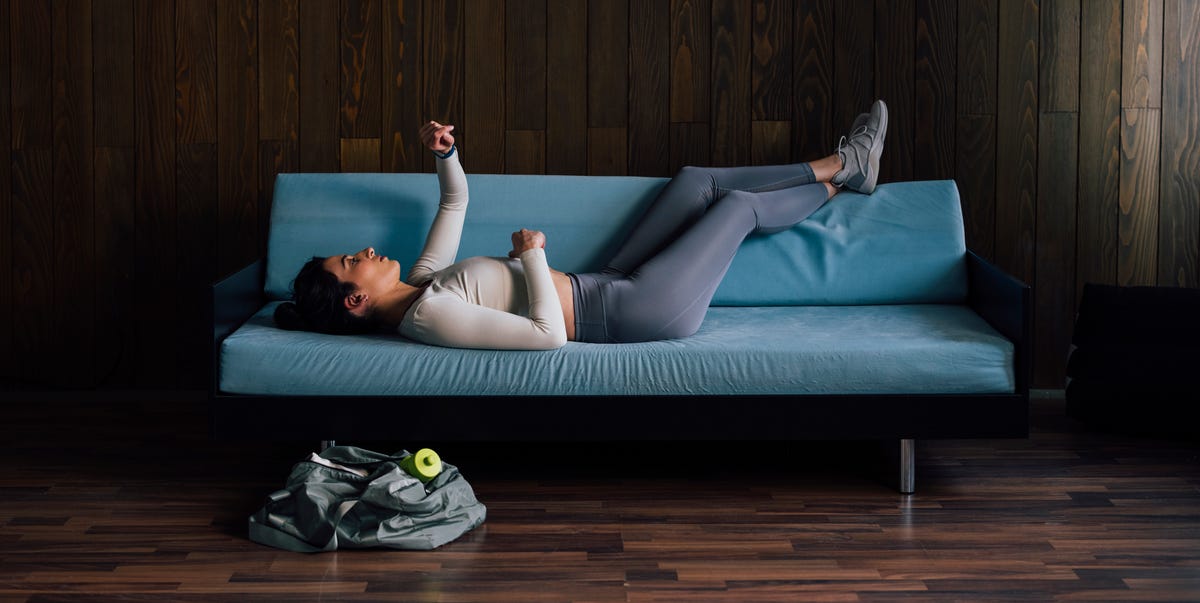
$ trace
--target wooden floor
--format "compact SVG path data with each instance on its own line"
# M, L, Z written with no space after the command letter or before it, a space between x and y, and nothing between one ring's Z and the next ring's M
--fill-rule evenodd
M1089 433L1062 415L1061 401L1050 397L1035 402L1034 431L1029 440L918 442L918 494L902 497L885 485L877 451L865 444L521 446L439 445L443 457L459 466L489 510L488 521L476 531L434 552L354 551L307 555L274 550L246 540L246 519L266 494L282 485L292 463L307 453L302 446L211 444L206 437L202 400L195 396L28 394L6 402L4 459L0 466L0 603L67 601L890 601L1065 600L1114 601L1200 601L1200 446L1185 442ZM368 445L388 452L429 442Z

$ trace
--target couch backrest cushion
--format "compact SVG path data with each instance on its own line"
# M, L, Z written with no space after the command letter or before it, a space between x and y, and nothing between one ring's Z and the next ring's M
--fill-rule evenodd
M965 244L957 189L951 180L882 184L871 197L843 192L795 229L767 236L753 236L744 243L713 300L713 305L844 305L894 303L959 303L966 297ZM354 252L369 245L401 262L404 273L418 254L437 206L438 184L434 174L282 174L277 178L270 226L266 291L271 299L290 298L291 280L309 257ZM548 238L547 253L552 267L572 273L600 269L667 180L660 178L568 176L468 175L471 200L458 259L479 255L504 256L511 247L509 234L522 227L543 230Z

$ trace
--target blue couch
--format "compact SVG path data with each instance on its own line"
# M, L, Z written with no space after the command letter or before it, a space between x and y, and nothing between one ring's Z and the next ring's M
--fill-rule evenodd
M912 491L915 438L1024 437L1027 433L1031 291L966 249L959 198L954 181L884 183L870 196L844 192L790 231L747 239L717 292L700 332L683 340L614 345L574 343L548 353L437 348L387 334L351 337L279 330L270 319L275 306L289 295L290 281L307 258L355 251L369 245L401 261L404 271L417 255L436 209L437 181L432 174L282 174L276 183L267 256L213 286L213 419L218 434L277 438L433 440L878 439L899 441L901 491ZM510 232L523 226L545 231L550 264L563 272L598 270L667 180L659 178L558 176L469 175L471 199L459 258L507 253Z

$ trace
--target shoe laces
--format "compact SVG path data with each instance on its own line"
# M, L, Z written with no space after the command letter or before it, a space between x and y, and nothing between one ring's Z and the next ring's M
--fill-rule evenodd
M848 142L860 136L868 135L868 127L864 125L853 131L849 136L842 136L838 143L837 152L843 159L843 166L842 170L845 171L849 163L847 156L843 149L848 147ZM865 171L865 167L862 156L855 147L854 157L854 161L859 172Z

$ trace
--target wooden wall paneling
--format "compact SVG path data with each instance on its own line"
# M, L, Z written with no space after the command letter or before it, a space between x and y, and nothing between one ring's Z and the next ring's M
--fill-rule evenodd
M627 175L628 169L627 148L628 150L627 128L612 128L588 128L588 175L607 175L614 176Z
M216 42L216 4L208 0L178 0L176 4L175 81L175 112L177 140L180 145L200 143L216 143Z
M958 52L956 93L958 108L956 155L957 161L955 177L960 190L968 247L991 261L995 260L996 117L998 9L997 0L967 0L959 4L958 26Z
M421 172L423 163L424 150L418 137L419 129L426 119L421 106L422 26L421 12L423 4L419 1L397 2L383 2L382 21L382 42L383 46L381 92L383 106L381 134L381 170L392 172ZM495 88L490 93L497 94Z
M831 145L835 139L833 131L833 0L800 0L794 3L794 46L793 73L794 97L792 158L796 161L810 161L828 155L832 149Z
M1041 0L1040 71L1040 110L1044 112L1079 111L1080 66L1080 0Z
M136 334L133 307L135 249L134 184L135 107L134 96L134 19L133 0L99 0L93 4L93 37L94 184L95 213L94 244L96 289L94 364L93 380L101 387L132 388L136 381ZM2 109L4 100L0 100L0 116L8 113Z
M15 379L13 328L13 240L15 236L12 219L11 182L11 91L10 80L11 64L10 60L11 6L6 2L0 4L0 11L10 22L0 26L0 368L0 380Z
M14 360L14 376L22 379L49 380L57 371L49 371L56 340L56 310L54 303L54 215L50 144L53 136L51 4L46 0L14 3L11 7L10 39L11 137L11 206L13 302L12 308Z
M135 116L133 98L134 33L133 26L134 21L133 0L97 0L93 6L93 65L94 141L97 146L132 147L135 143Z
M751 165L762 165L785 164L790 162L791 121L752 121Z
M960 114L981 115L992 115L996 113L998 46L998 0L963 0L959 5L957 92L958 110Z
M340 76L339 23L340 13L338 3L330 1L312 2L300 2L298 19L299 83L299 165L302 172L337 172L339 165L340 137L339 86Z
M751 71L750 66L751 8L749 0L712 0L712 83L711 142L712 164L716 166L735 166L749 164L750 158L752 109L750 105Z
M588 29L587 76L588 174L623 175L628 173L627 129L629 122L629 15L627 2L588 2Z
M208 386L209 375L206 370L209 363L205 343L212 333L206 324L193 318L205 316L210 285L225 274L218 274L216 245L218 238L217 208L218 190L217 145L212 142L181 143L177 145L176 174L178 273L178 321L177 350L180 369L178 386L190 389L202 389ZM120 156L105 159L120 161ZM120 186L119 180L109 186Z
M586 74L588 33L586 0L553 0L547 4L547 112L545 143L546 151L546 172L556 174L585 174L587 169L587 78Z
M298 44L299 26L299 0L272 0L259 3L259 52L258 61L259 103L259 140L288 141L294 146L298 140L299 91L298 86L299 54Z
M505 151L506 173L519 174L543 174L546 170L546 145L545 132L541 130L509 130L505 138Z
M134 174L135 230L135 285L141 294L136 296L133 315L137 317L138 385L152 387L175 387L176 381L175 330L162 328L178 318L177 213L175 191L176 134L175 129L175 24L174 5L156 0L135 0L134 34L136 137Z
M340 137L345 138L370 138L379 136L381 121L380 79L382 66L381 47L381 30L379 0L340 0Z
M1157 254L1159 211L1159 177L1160 109L1123 108L1122 113L1120 178L1119 193L1119 236L1117 285L1157 285Z
M273 2L260 2L258 25L259 55L258 59L259 121L257 204L259 221L258 256L265 257L273 196L275 177L280 171L295 172L298 168L298 134L299 92L297 88L298 76L298 0L281 0Z
M1162 124L1170 124L1162 130L1160 226L1158 284L1165 286L1200 287L1200 151L1200 2L1168 0L1165 6L1165 16L1162 109Z
M964 218L965 235L968 248L993 262L996 254L996 116L987 114L962 114L958 116L956 154L957 161L955 177L959 190Z
M95 249L97 281L94 380L99 387L132 388L137 381L141 370L137 355L137 331L135 288L135 259L137 255L135 223L135 151L133 146L96 146L95 151ZM131 37L128 56L131 66L133 57ZM97 124L104 116L97 111ZM207 242L211 246L215 244L214 239ZM215 183L214 175L208 186Z
M380 171L380 138L342 138L340 155L341 159L340 172L364 172L371 173Z
M258 64L256 0L220 0L217 5L217 127L218 189L218 272L225 274L242 267L257 257L261 238L257 189L258 185Z
M49 368L56 351L57 323L54 303L53 218L51 149L41 145L28 148L18 148L14 145L11 156L12 264L13 293L12 314L13 325L12 342L16 362L13 371L17 378L53 384L57 373ZM14 89L23 80L13 77ZM18 111L14 102L14 115Z
M752 48L751 93L752 119L763 121L791 120L793 112L792 78L793 74L792 58L794 9L791 2L784 0L752 0L751 12L752 20Z
M506 31L502 46L492 47L491 52L496 53L503 49L505 77L504 81L505 99L505 127L514 130L542 130L546 128L547 9L545 0L509 2L504 7L504 20Z
M707 123L687 122L671 123L670 130L670 153L669 174L674 176L683 166L711 166L710 140L710 128Z
M997 98L996 239L996 259L999 266L1026 283L1033 283L1037 153L1038 73L1039 8L1036 0L1002 1L999 6Z
M668 172L672 175L685 165L711 165L710 129L711 93L711 42L712 11L711 0L671 0L670 51L670 143Z
M956 136L955 132L957 104L956 98L957 66L957 0L917 0L916 17L916 49L914 93L915 97L916 125L914 178L919 179L945 179L954 177L956 162Z
M917 133L914 129L916 113L914 85L917 39L916 0L878 0L875 5L875 46L874 67L875 97L884 99L889 109L889 123L885 149L881 157L879 183L913 180L914 161L924 165L929 162L930 157L915 154L914 146ZM870 108L865 105L855 109L856 114ZM844 130L833 135L837 137L850 132Z
M1160 120L1163 16L1163 0L1126 0L1123 13L1121 165L1119 191L1119 215L1118 285L1153 285L1157 283L1158 249Z
M1116 284L1117 276L1121 115L1121 52L1122 0L1089 0L1082 3L1080 14L1080 89L1079 96L1080 130L1078 190L1078 214L1076 291L1081 294L1084 283Z
M873 0L844 0L836 4L834 12L834 93L833 132L836 137L849 130L855 117L868 108L875 99L874 68L875 49L874 12L875 6Z
M422 11L423 29L423 67L422 71L424 119L431 119L443 123L460 124L463 111L463 20L464 0L424 0ZM424 171L435 171L435 158L432 153L421 152ZM464 146L469 145L468 134L464 132L455 138L463 138Z
M1078 128L1080 44L1080 0L1042 0L1039 44L1040 110L1038 136L1038 194L1037 198L1034 300L1035 331L1034 382L1058 388L1065 387L1065 368L1075 310L1075 253L1078 159Z
M507 4L502 0L482 0L473 3L465 14L464 67L464 109L462 129L470 134L470 170L475 173L504 173L505 143L505 106L507 85L506 60L507 52L502 53L497 50L505 47ZM545 6L541 5L541 95L537 100L538 106L542 107L544 122L546 89L545 74L546 53L545 48Z
M587 64L588 109L587 116L589 128L609 128L626 127L628 123L628 104L629 16L627 3L618 1L588 3L587 37L588 41Z
M670 0L651 0L630 3L629 94L629 125L628 140L629 174L641 176L667 176L669 171L670 147L670 110L669 103L670 39L662 34L670 28Z
M1075 312L1075 286L1076 180L1078 152L1078 115L1073 112L1050 112L1040 114L1039 181L1037 211L1037 266L1034 285L1035 304L1034 313L1035 321L1034 382L1043 386L1065 388L1065 370Z
M547 126L547 51L548 19L546 2L510 2L504 7L508 31L504 45L505 71L504 87L505 93L503 122L512 141L505 141L503 158L509 173L541 174L546 168L545 130ZM582 145L583 141L576 140L573 144Z
M59 384L80 387L92 387L96 289L93 145L92 0L81 0L69 4L53 3L53 90L54 132L53 136L54 228L53 236L55 288L54 301L59 339L56 343L59 351L58 359L75 368L58 374Z
M1122 81L1122 108L1157 108L1161 107L1162 64L1163 0L1125 0L1123 18Z
M196 144L215 144L217 140L217 64L217 12L215 3L207 0L180 0L175 2L175 140L179 145Z
M670 119L671 123L690 122L708 123L710 110L711 26L711 0L671 0L670 13L671 22L670 29Z
M181 0L176 2L175 83L176 156L174 160L178 264L177 285L179 293L177 311L180 316L203 316L206 291L203 287L217 279L217 180L217 53L216 3L203 0ZM178 380L179 387L198 388L205 386L203 343L206 335L203 326L187 320L178 320L175 340L180 370Z
M175 82L176 155L174 162L178 264L177 285L179 293L177 311L183 317L205 315L206 286L219 277L217 263L218 178L216 145L217 137L217 16L215 3L202 0L182 0L176 3ZM186 388L205 388L207 377L201 369L209 364L202 354L207 333L203 325L191 320L178 320L175 340L180 370L178 384ZM120 160L119 155L105 159Z

